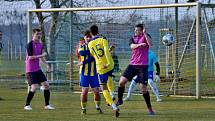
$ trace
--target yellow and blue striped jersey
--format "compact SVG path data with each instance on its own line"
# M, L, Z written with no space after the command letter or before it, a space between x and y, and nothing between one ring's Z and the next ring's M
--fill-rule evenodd
M90 52L88 47L87 44L82 44L84 45L80 45L78 49L78 53L80 54L80 59L83 63L80 67L79 73L84 75L85 76L93 76L97 74L96 69L95 59L90 55Z
M101 37L97 36L93 38L94 39L90 41L88 45L91 55L95 58L96 63L96 67L98 74L102 74L106 73L110 71L114 68L114 62L111 55L109 51L108 41L105 39ZM103 65L107 65L108 67L104 69L103 70Z

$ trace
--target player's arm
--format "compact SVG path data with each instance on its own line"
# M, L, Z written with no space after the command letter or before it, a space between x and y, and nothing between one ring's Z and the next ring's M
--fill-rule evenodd
M33 45L32 44L34 43L31 42L29 43L28 43L26 47L28 56L28 59L31 60L41 58L46 56L48 54L46 53L45 52L40 54L41 55L33 55Z
M156 69L156 75L160 75L160 67L159 62L157 62L155 63Z
M131 49L135 49L141 46L145 46L147 44L145 43L135 44L133 38L131 38L129 42L129 44L131 48Z
M84 50L84 46L80 46L78 49L78 51L79 55L84 56L91 54L90 53L90 51L88 50Z
M115 46L113 45L109 48L109 52L112 52L115 48Z
M50 66L49 65L46 61L45 56L41 58L40 57L40 61L44 64L45 64L48 72L52 71L51 70ZM42 52L40 53L45 53L43 49L42 48Z
M111 61L112 57L109 51L108 42L109 41L105 40L103 41L104 49L104 54L106 58L107 61L107 65L105 66L109 66L110 65L112 60Z
M147 44L150 48L152 45L152 41L151 36L144 31L143 33L146 39Z

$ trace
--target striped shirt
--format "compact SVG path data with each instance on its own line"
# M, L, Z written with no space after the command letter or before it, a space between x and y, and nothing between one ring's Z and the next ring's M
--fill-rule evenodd
M79 46L78 50L79 56L80 54L80 59L83 63L80 67L79 73L84 75L85 76L95 76L97 74L96 69L96 65L95 60L90 54L90 52L87 44L83 44Z

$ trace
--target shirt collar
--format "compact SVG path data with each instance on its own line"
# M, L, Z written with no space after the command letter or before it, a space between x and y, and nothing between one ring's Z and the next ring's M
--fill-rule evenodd
M94 40L98 38L100 38L100 36L98 35L95 36L91 39Z

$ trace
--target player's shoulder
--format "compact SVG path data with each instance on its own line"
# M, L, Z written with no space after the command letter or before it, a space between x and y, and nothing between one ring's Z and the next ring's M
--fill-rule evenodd
M92 46L94 44L94 40L92 40L88 43L88 47Z

